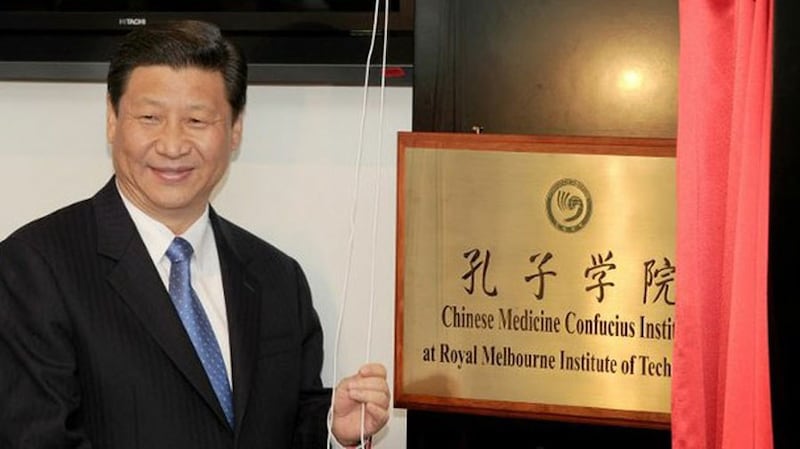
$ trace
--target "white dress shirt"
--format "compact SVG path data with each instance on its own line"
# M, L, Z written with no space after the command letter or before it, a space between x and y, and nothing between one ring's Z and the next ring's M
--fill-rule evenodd
M207 315L218 342L224 361L230 385L233 388L228 327L220 264L214 234L210 224L207 205L206 209L200 218L187 229L181 236L191 244L194 250L190 263L191 283ZM171 264L165 253L175 236L169 228L143 212L125 197L120 190L124 203L167 290L169 286L169 273Z

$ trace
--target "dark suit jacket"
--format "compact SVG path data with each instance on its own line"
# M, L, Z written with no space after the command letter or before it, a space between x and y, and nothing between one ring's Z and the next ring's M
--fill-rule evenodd
M304 274L296 261L262 240L222 218L212 210L210 216L219 251L230 335L236 428L231 431L164 286L112 180L92 198L72 205L22 227L0 244L0 448L105 448L188 449L324 447L327 434L325 419L330 402L330 390L323 388L319 377L322 361L322 333Z

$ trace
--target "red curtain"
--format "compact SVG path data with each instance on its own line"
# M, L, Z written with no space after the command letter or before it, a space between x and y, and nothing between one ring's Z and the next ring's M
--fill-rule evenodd
M677 210L676 337L674 342L672 392L672 446L676 449L748 448L771 449L772 441L767 330L767 272L771 97L773 0L679 0L680 37L678 126L677 143Z

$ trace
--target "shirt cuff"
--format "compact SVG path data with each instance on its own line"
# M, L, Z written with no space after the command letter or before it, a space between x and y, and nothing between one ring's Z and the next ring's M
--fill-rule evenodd
M362 443L364 444L360 443L357 445L342 445L340 442L339 444L342 448L347 449L371 449L372 447L372 439L373 438L369 437Z

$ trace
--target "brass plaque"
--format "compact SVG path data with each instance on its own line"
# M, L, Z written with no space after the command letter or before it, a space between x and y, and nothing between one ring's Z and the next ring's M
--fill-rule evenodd
M658 139L563 138L419 133L401 133L399 140L397 305L395 398L399 407L449 410L662 427L669 423L675 293L675 175L674 140Z

